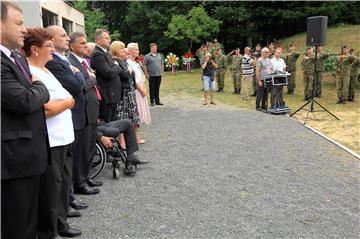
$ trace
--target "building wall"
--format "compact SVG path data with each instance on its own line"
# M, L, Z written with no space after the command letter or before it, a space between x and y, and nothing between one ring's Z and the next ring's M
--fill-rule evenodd
M43 8L57 15L57 24L63 27L63 18L64 18L72 22L72 27L73 31L78 31L85 32L85 26L84 15L79 11L63 1L63 0L36 0L34 1L19 1L15 2L23 9L23 14L25 22L26 27L32 27L43 26L42 17L42 8Z
M39 1L16 1L16 3L23 11L23 15L25 23L25 26L29 28L42 26L41 10Z

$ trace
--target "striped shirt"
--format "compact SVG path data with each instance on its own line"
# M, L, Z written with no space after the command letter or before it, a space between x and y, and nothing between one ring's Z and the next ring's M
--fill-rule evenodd
M253 59L249 55L245 54L244 53L244 58L242 60L242 75L245 76L250 76L254 75Z

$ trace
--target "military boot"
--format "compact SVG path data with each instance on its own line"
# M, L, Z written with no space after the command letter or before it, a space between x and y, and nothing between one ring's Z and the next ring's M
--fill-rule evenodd
M239 89L235 87L233 93L233 94L237 94L238 90Z
M341 104L342 102L342 98L338 98L338 102L337 100L336 104Z

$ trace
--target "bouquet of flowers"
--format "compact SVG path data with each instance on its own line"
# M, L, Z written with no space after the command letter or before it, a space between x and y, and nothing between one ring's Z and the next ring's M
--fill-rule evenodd
M187 71L191 71L192 66L192 62L195 61L194 54L190 52L185 52L185 53L182 57L182 63L187 66Z
M175 67L178 66L179 66L179 59L175 54L171 53L169 53L166 58L165 61L165 65L167 68L171 68L172 69L172 73L174 76L175 71Z
M135 59L137 63L139 63L142 67L142 65L144 61L144 55L140 54L137 58L136 56L136 59Z

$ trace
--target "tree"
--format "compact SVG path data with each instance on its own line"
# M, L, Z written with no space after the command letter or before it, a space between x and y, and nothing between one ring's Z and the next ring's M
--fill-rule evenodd
M172 15L171 21L168 25L168 30L164 32L165 36L172 39L185 42L185 43L190 53L193 43L198 43L202 41L207 39L213 35L217 34L219 30L219 26L221 23L221 21L212 18L208 16L208 15L203 7L194 7L185 15Z
M102 23L105 15L100 9L93 9L89 4L92 2L88 2L84 0L79 0L74 3L74 6L84 14L85 20L85 29L88 41L94 41L94 34L96 29L101 28L105 28L106 30L106 25Z

